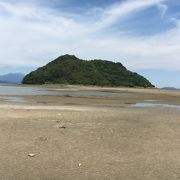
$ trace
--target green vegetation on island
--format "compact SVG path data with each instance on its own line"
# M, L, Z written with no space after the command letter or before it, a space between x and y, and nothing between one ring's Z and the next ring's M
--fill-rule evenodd
M108 86L115 86L136 87L154 87L147 79L140 75L136 73L130 71L125 68L121 63L117 62L117 63L109 61L101 60L94 60L88 61L79 59L72 55L65 55L59 57L53 61L44 66L39 68L36 70L25 76L22 82L24 84L49 84L47 83L56 84L76 84L85 85Z

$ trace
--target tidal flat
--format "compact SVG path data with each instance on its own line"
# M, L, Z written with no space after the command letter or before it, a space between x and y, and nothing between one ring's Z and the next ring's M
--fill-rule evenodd
M94 180L172 180L180 179L180 110L172 107L180 107L180 91L172 91L155 89L121 88L103 88L95 87L46 85L35 87L27 86L25 87L38 88L38 94L34 93L24 94L8 94L4 91L0 98L0 179L7 180ZM146 106L144 107L132 106L138 103L159 104L159 106ZM39 89L47 88L50 93L39 94Z

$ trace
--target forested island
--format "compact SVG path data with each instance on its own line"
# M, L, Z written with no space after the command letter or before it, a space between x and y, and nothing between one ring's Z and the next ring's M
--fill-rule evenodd
M105 60L91 60L89 61L80 59L73 55L65 55L59 57L46 65L41 67L25 76L22 82L24 84L60 84L85 85L108 86L117 87L115 86L134 87L155 87L147 79L140 75L134 72L127 70L121 63L117 62L117 63Z

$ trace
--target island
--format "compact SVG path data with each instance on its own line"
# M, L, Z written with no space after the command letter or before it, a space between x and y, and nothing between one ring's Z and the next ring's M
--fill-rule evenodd
M104 60L84 60L80 59L73 55L68 55L68 54L59 57L46 65L30 73L25 76L22 82L24 84L60 84L83 85L106 86L116 87L120 86L127 87L140 87L149 88L155 87L147 79L140 75L134 72L130 71L119 62L115 62Z

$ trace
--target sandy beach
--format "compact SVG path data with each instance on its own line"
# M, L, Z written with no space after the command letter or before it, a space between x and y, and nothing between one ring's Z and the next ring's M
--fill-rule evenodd
M120 93L130 93L130 96L114 97L81 97L59 96L20 96L28 101L28 103L5 102L1 98L0 108L0 179L5 180L90 180L173 180L180 179L180 110L171 108L155 107L146 108L142 107L131 107L132 104L145 102L149 103L166 104L180 106L180 91L172 91L153 89L106 88L70 86L65 88L74 89L97 90L110 91ZM63 87L55 86L48 87L56 89Z

